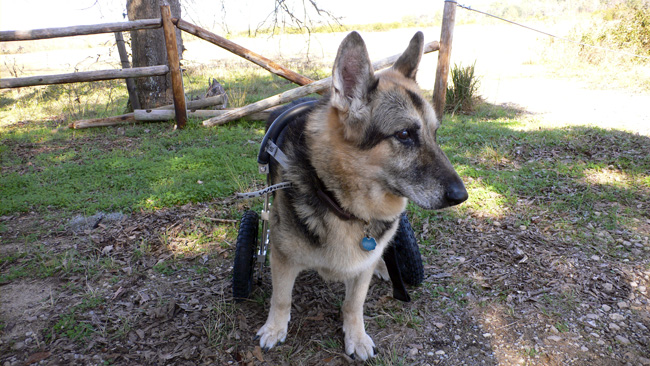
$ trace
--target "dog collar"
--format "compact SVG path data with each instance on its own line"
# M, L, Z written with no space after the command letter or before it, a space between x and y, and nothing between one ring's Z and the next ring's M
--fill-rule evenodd
M365 251L371 251L375 249L377 245L376 239L370 235L369 230L369 222L368 222L357 217L353 214L341 207L341 206L336 200L331 193L329 193L325 187L323 182L317 176L317 182L318 188L316 193L321 202L333 213L343 221L357 220L364 223L364 236L360 243L360 247Z
M317 196L321 202L325 206L333 213L342 220L347 221L353 220L366 221L357 217L353 214L346 210L341 206L333 195L325 186L324 182L316 175L315 183L317 190L316 192Z
M321 202L334 214L341 219L345 221L349 221L354 219L361 220L340 206L340 204L336 201L334 197L323 189L318 189L316 193Z

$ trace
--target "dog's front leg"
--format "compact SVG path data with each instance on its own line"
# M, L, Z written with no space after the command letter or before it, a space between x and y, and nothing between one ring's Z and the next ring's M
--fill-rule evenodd
M346 291L346 295L343 307L343 329L345 336L345 349L347 354L352 356L356 355L362 360L366 360L370 357L374 357L374 341L366 334L363 316L363 308L372 275L374 270L374 266L369 269L361 273L356 277L345 281Z
M290 316L292 289L296 278L300 271L298 267L289 263L286 257L280 253L275 253L272 251L270 255L270 263L272 278L272 289L271 306L267 320L263 327L256 333L260 340L260 345L263 349L268 350L277 344L285 341L287 333Z

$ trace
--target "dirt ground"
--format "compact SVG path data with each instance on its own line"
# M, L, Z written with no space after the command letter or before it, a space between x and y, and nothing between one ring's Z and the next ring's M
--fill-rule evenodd
M65 270L53 276L36 276L0 284L0 365L26 365L343 365L355 362L343 353L340 308L344 291L341 284L324 282L314 273L303 273L297 281L287 342L265 353L252 338L265 320L271 288L268 270L249 301L234 305L231 296L232 246L209 242L205 251L181 255L181 248L190 244L185 232L213 233L215 225L232 228L235 223L219 219L240 208L221 201L145 213L59 220L36 213L19 214L1 217L0 257L24 254L27 241L39 250L25 253L46 266L52 260ZM522 228L512 211L497 222L474 212L461 219L419 222L414 226L419 240L434 242L436 247L422 252L426 264L424 285L409 289L413 302L402 303L392 299L390 284L374 279L365 306L367 330L377 345L379 356L369 364L442 365L650 365L650 216L634 224L635 230L609 230L599 227L583 228L587 236L580 242L550 227L543 201L532 197L520 204L537 206L541 217ZM503 77L505 71L495 72L483 85L488 102L514 104L530 113L524 118L542 119L547 123L569 123L617 126L648 136L648 96L620 90L593 90L575 81L533 77L519 59L515 76ZM615 146L603 145L604 155ZM645 197L646 213L649 192L640 192ZM51 258L36 258L46 252Z
M24 279L1 284L0 313L5 326L0 337L1 365L39 364L44 365L126 365L267 364L342 365L354 362L343 353L339 311L344 291L342 284L322 282L315 273L304 273L297 281L287 343L263 353L252 338L265 319L270 291L270 274L267 270L250 301L234 305L231 296L232 251L214 243L207 252L178 258L178 248L186 244L181 234L186 231L212 231L213 227L197 217L220 217L223 205L217 204L189 205L159 212L105 219L98 226L96 217L75 222L45 222L36 213L1 218L7 229L2 235L1 255L20 252L22 233L38 232L37 244L45 246L52 257L74 247L78 259L89 258L111 262L92 272L90 263L76 263L63 273L41 279ZM500 222L490 222L477 213L455 221L427 222L417 228L419 240L435 238L437 251L422 250L426 264L424 285L409 290L414 301L404 304L392 298L389 283L374 279L365 308L367 327L380 351L375 364L455 365L650 365L649 241L650 218L638 228L647 235L641 238L630 232L599 231L593 238L595 245L611 241L631 249L624 259L604 253L597 256L566 240L562 234L533 223L527 228L518 227L508 215ZM81 338L80 324L89 325L93 330ZM61 323L67 314L74 316L77 323ZM83 306L93 299L100 299L94 306ZM144 242L149 246L143 255L141 249Z

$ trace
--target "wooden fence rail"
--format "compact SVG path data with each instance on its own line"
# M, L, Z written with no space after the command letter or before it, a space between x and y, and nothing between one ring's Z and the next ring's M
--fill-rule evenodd
M6 78L0 79L0 89L9 88L15 88L29 86L57 84L83 82L116 79L166 75L169 71L168 65L160 65L158 66L140 67L136 68L101 70L52 75L47 75L16 78Z
M128 113L122 115L92 119L80 120L75 121L69 124L69 128L76 129L111 126L136 122L134 113ZM191 110L213 106L224 102L224 95L217 95L219 96L209 97L197 100L187 102L186 107ZM156 110L168 110L173 116L175 107L173 104L169 104L153 109ZM171 118L167 118L166 120L173 119Z
M306 85L298 87L240 108L231 110L226 113L204 120L203 125L208 127L221 125L226 123L246 116L250 114L260 112L266 109L295 100L313 93L323 92L331 86L331 76ZM379 70L387 67L395 63L401 54L398 54L376 61L372 63L374 70ZM437 40L424 45L424 53L428 53L439 50L440 46Z
M235 43L181 19L171 19L168 6L162 5L161 10L161 18L102 24L30 30L0 32L0 41L21 41L146 29L164 27L166 34L173 34L172 25L176 27L225 49L273 73L302 86L260 101L244 107L217 113L209 112L193 112L196 117L209 118L202 122L206 126L214 126L247 116L312 93L322 93L330 84L330 78L314 81L280 65ZM82 72L67 74L0 79L0 89L29 86L129 78L164 75L171 72L173 80L174 105L177 128L182 128L187 118L187 110L180 72L180 64L178 58L170 57L168 65ZM455 13L456 1L446 0L445 5L440 43L432 42L425 45L425 53L440 50L436 74L433 102L437 116L441 119L444 106ZM94 126L102 126L133 122L135 118L133 113L102 119L80 121L70 124L70 128L82 128ZM377 70L394 63L399 54L376 62L373 66ZM139 112L143 118L158 118L169 115L169 112ZM177 53L168 47L177 45L172 36L166 36L166 45L169 53Z
M229 40L219 36L202 28L177 18L172 20L178 28L193 35L218 46L247 60L254 63L270 72L302 86L313 82L313 80L286 68L261 55L247 49Z
M161 19L145 19L133 21L107 23L92 25L84 25L54 28L50 28L30 30L20 30L4 31L0 32L0 41L4 42L11 41L24 41L64 37L128 31L133 30L158 28L162 26Z

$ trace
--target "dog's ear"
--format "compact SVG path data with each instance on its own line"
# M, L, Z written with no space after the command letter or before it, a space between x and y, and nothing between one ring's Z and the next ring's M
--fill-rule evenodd
M331 100L333 106L341 112L356 114L355 109L364 105L370 88L376 84L374 73L368 54L365 43L359 34L355 31L346 36L340 46L334 63L332 77Z
M424 41L424 37L422 32L418 31L411 40L407 48L392 67L409 79L415 79L418 67L423 53Z

